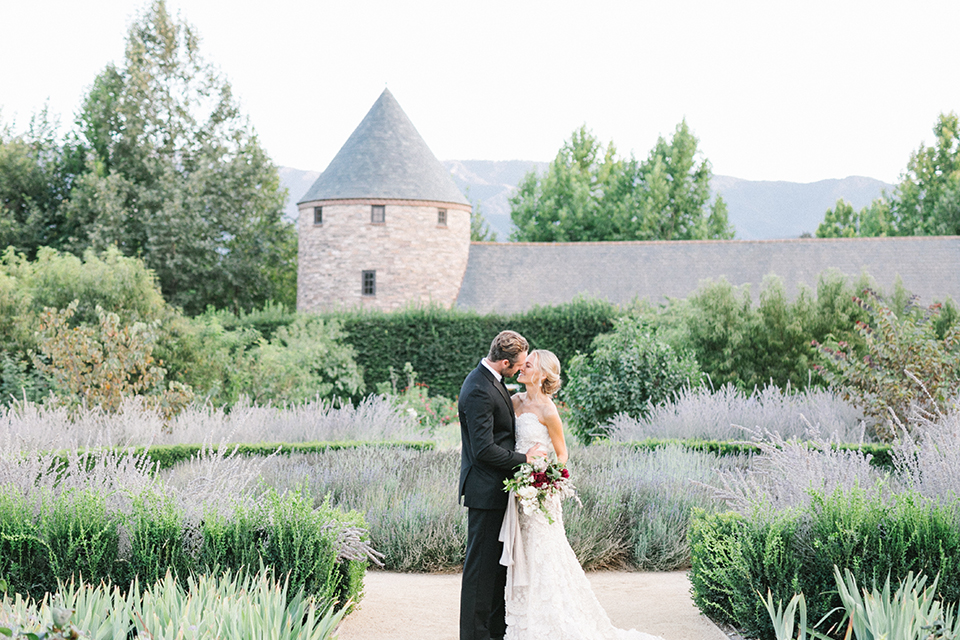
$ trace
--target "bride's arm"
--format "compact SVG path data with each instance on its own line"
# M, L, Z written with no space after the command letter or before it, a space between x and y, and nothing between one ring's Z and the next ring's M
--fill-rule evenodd
M558 459L561 463L565 463L568 458L568 453L565 441L562 422L558 413L554 407L554 410L545 416L544 424L547 426L549 435Z

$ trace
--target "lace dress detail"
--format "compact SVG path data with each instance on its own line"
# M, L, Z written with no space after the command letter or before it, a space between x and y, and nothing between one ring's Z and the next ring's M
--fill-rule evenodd
M592 588L566 538L559 498L547 505L554 521L551 525L540 509L528 516L520 512L519 516L523 546L530 585L508 588L506 595L506 640L663 640L659 637L633 630L616 629L593 593ZM547 428L533 413L524 413L516 418L516 451L525 452L536 444L550 452L554 452Z

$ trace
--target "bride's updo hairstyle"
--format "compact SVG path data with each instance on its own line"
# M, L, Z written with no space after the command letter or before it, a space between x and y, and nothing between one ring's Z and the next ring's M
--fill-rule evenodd
M547 350L535 350L530 353L530 357L536 355L538 368L543 377L541 385L542 392L550 396L554 395L560 389L561 383L560 373L561 369L559 360L553 353Z

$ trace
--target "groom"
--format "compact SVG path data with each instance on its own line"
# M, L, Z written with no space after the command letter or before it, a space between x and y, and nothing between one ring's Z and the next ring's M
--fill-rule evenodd
M543 454L536 446L525 454L515 452L515 417L511 399L502 378L514 376L524 364L529 347L527 342L518 332L502 331L492 342L489 353L467 377L462 385L458 402L462 441L461 471L459 482L459 494L468 510L468 527L466 553L462 579L460 613L460 640L501 640L505 632L505 601L506 567L499 564L503 546L498 538L507 503L503 482L517 466Z

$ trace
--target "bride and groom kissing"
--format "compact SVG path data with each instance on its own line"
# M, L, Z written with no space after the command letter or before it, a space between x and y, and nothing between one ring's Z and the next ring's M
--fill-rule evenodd
M554 354L545 350L529 351L528 341L515 331L503 331L494 338L488 354L464 380L458 400L462 442L458 497L468 509L468 532L460 601L460 640L659 640L640 631L615 629L594 595L588 581L566 539L559 496L546 499L551 518L540 511L512 513L505 526L505 513L517 507L504 490L504 483L520 465L544 456L554 456L562 463L568 459L562 421L552 397L560 388L560 363ZM525 560L526 569L520 577L516 564L505 559L501 531L512 524L516 526L520 554ZM511 396L503 380L516 374L525 391Z

